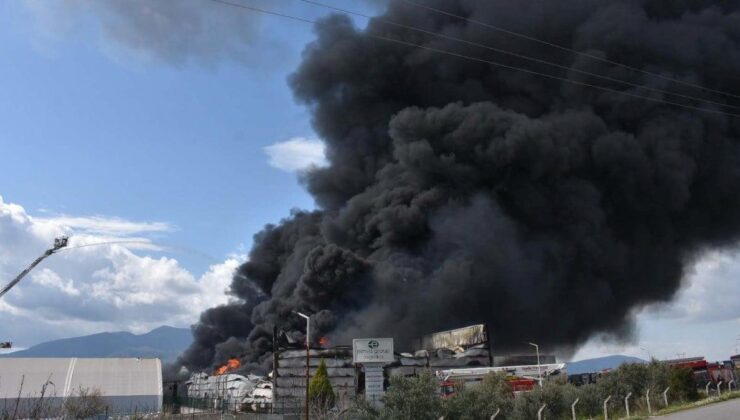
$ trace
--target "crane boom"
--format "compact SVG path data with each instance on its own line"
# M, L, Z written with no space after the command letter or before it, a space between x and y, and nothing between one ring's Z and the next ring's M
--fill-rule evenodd
M68 237L61 237L55 239L53 248L47 250L40 256L35 260L24 270L7 285L0 290L0 298L5 294L11 289L36 266L45 259L60 249L66 247L68 242Z

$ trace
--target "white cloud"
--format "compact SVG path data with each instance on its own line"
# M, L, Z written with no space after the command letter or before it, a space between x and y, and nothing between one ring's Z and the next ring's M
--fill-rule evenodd
M574 356L575 360L609 354L625 354L645 358L651 355L660 358L672 358L681 355L695 355L704 356L711 360L726 360L730 355L738 352L740 343L737 339L740 333L740 302L738 298L740 271L740 254L736 249L726 251L711 251L702 256L688 271L683 287L671 302L643 308L635 314L636 324L636 336L634 342L611 342L608 337L595 337L581 347Z
M126 235L143 233L164 232L172 230L172 228L168 223L160 222L134 222L118 218L110 218L98 216L85 217L61 215L47 218L34 218L35 222L41 224L50 224L54 226L63 226L67 228L91 234L102 235Z
M211 265L204 274L197 276L182 267L176 259L138 255L133 251L145 249L162 250L143 235L150 233L166 232L171 229L170 224L159 222L135 222L117 218L68 216L37 218L29 215L21 205L4 202L0 196L0 284L5 284L50 246L55 236L71 233L70 249L49 257L21 282L0 300L1 341L15 341L18 345L25 346L56 338L104 331L125 330L143 332L162 325L188 326L195 322L202 311L215 305L226 303L229 297L224 293L230 283L232 275L245 256L233 256L222 262ZM109 241L120 242L101 246L83 246Z
M43 286L57 289L65 294L72 296L80 296L80 291L76 288L75 288L73 280L64 280L56 273L48 268L44 268L39 272L33 274L32 281L37 284Z
M92 29L93 37L88 33L81 34L85 40L97 38L100 49L113 58L133 59L144 62L165 63L178 66L192 62L211 67L222 61L235 61L241 63L255 64L265 60L265 55L271 56L269 51L263 54L255 54L260 39L266 35L260 31L260 15L224 5L202 0L155 1L145 0L67 0L63 1L25 0L23 4L32 16L34 25L44 41L57 40L62 35L74 34L82 28ZM253 4L268 4L267 0L254 0Z
M278 169L290 172L302 171L314 167L327 166L327 161L325 155L325 144L319 140L300 137L295 137L283 142L279 142L271 145L264 148L265 153L269 156L269 164Z
M686 287L678 293L676 301L669 306L656 308L658 315L668 318L673 318L686 322L714 322L731 321L740 322L740 301L737 297L740 290L740 285L736 279L740 278L740 254L735 250L727 251L713 251L708 253L695 264L689 274Z

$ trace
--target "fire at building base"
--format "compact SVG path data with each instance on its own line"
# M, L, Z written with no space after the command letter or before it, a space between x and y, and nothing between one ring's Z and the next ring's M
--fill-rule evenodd
M394 376L416 376L427 371L440 379L440 396L449 396L453 388L463 386L473 386L488 374L497 372L506 374L515 392L531 390L539 379L561 374L565 364L556 364L553 355L540 355L538 367L536 355L492 355L487 328L483 324L431 334L416 341L419 351L395 353L392 361L383 365L384 389L388 386L389 379ZM204 372L193 373L183 385L186 390L186 406L192 410L244 411L281 413L301 413L305 401L307 352L301 343L286 343L278 348L272 372L266 377L256 376L250 373L243 373L238 359L232 359L218 368L211 374ZM349 406L357 395L363 394L365 390L365 366L353 363L352 346L336 346L327 348L311 348L308 353L309 375L313 377L322 361L327 369L327 377L336 396L336 402L339 410Z
M183 383L186 397L183 411L259 412L263 413L302 414L305 404L307 354L310 378L314 377L321 362L326 366L327 378L336 396L336 409L341 410L351 406L356 396L364 394L366 366L353 362L353 350L351 346L313 347L307 352L301 343L286 343L279 347L275 338L277 351L272 372L266 376L259 376L244 372L238 358L232 359L209 374L205 372L194 373ZM439 398L451 398L461 389L476 386L489 374L504 374L515 395L533 390L538 383L556 378L565 378L576 386L594 383L609 371L579 373L568 376L565 363L557 363L554 355L514 354L494 354L485 324L431 334L416 341L419 351L394 353L392 362L382 364L383 388L387 388L391 378L397 376L411 377L430 372L439 381ZM697 385L701 387L708 383L728 382L737 378L736 370L740 362L740 356L734 356L730 362L710 363L701 357L664 361L670 366L691 368L694 372Z

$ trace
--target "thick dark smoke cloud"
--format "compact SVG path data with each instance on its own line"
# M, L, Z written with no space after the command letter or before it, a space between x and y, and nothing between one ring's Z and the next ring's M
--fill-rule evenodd
M367 34L381 35L660 99L727 111L734 110L662 95L508 57L487 50L386 25L377 19L360 31L344 16L330 16L316 25L316 40L306 48L304 61L289 80L297 98L312 110L314 130L326 141L330 166L306 174L305 184L321 207L316 212L299 212L258 234L250 258L234 278L231 291L244 302L208 310L194 328L196 342L180 361L191 367L208 367L238 353L254 367L267 360L273 324L299 338L304 324L290 310L315 313L316 336L327 334L334 343L348 343L353 336L394 336L401 350L414 337L429 331L481 322L491 324L495 342L504 348L532 340L551 346L574 346L598 332L628 337L632 312L643 305L670 300L681 285L685 267L705 249L733 244L740 233L740 118L698 111L594 89L378 40ZM428 0L426 4L673 78L728 92L740 93L740 1L470 1ZM734 100L507 35L457 19L427 12L400 1L391 2L384 18L556 62L563 65L658 88L740 105Z

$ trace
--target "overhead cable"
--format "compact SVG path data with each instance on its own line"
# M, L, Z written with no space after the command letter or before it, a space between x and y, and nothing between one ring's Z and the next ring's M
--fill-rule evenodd
M361 17L367 19L372 19L377 22L406 29L433 36L482 48L503 54L538 63L558 68L564 70L590 76L613 82L664 94L735 109L740 109L740 106L733 105L693 96L648 86L643 84L631 82L600 74L575 68L545 60L480 43L413 26L392 21L384 18L372 16L312 0L299 0L303 2L322 7L339 12Z
M703 112L718 114L733 117L740 117L740 114L735 114L715 109L694 106L652 97L615 89L544 73L520 67L449 51L385 36L378 35L366 32L366 36L376 39L429 51L455 57L492 65L499 67L535 75L542 77L600 90L608 92L645 100ZM210 1L221 4L245 9L256 12L285 18L306 23L316 24L317 21L273 11L249 5L222 0L210 0Z
M581 51L576 50L565 46L514 31L498 26L463 16L430 6L411 0L396 0L403 3L437 13L472 23L503 33L552 47L594 60L603 62L672 82L709 92L711 92L725 96L740 99L740 95L729 93L721 90L709 88L700 85L639 68Z

